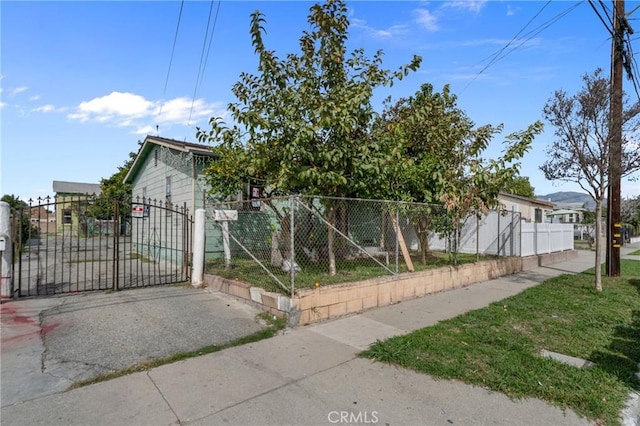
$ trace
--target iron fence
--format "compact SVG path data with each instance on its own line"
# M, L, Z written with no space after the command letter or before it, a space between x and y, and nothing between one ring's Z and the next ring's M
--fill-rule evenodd
M435 205L375 200L300 196L206 204L206 225L205 272L233 279L248 281L269 290L293 295L296 289L360 280L422 269L436 265L455 264L459 256L501 255L516 256L520 255L520 215L516 212L493 212L483 216L472 215L456 224L441 206ZM227 217L218 213L233 211Z
M115 290L188 281L191 250L191 238L192 220L186 207L149 199L125 197L113 198L87 194L40 198L21 209L12 211L11 217L12 225L13 259L12 296L34 296L97 290Z

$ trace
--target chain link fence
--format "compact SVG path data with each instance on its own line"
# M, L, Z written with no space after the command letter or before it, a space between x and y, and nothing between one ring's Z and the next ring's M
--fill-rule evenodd
M519 255L519 214L511 211L507 214L494 212L482 217L471 216L456 226L442 206L388 201L323 197L292 196L221 203L208 203L206 207L206 224L205 273L246 282L269 290L293 295L296 288L306 288L355 281L423 269L437 265L455 264L458 255Z

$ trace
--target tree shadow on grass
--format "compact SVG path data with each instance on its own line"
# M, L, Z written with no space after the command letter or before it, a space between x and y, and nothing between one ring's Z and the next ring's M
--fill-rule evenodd
M640 390L640 379L636 375L640 368L640 309L632 311L632 321L628 324L617 325L613 338L606 351L594 351L589 359L595 363L602 369L630 387L635 390ZM628 281L640 294L640 279L633 278Z

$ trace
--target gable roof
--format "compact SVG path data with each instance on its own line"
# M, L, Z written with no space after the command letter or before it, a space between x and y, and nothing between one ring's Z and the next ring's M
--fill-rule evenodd
M501 192L499 194L499 198L510 198L517 201L529 203L529 204L544 207L542 208L553 209L556 205L553 203L534 198L530 198L518 195Z
M144 163L144 161L151 152L154 146L161 146L187 154L191 153L191 154L202 157L208 157L212 159L217 156L211 151L210 147L206 145L180 141L163 137L147 135L135 158L131 167L124 179L124 183L131 183Z
M74 194L93 194L97 195L101 194L101 188L99 184L85 183L77 182L57 181L53 181L53 190L55 193Z

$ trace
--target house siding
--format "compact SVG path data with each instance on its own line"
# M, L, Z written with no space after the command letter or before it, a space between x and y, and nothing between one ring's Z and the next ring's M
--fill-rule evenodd
M145 160L139 172L133 180L132 185L133 202L141 201L146 192L146 203L153 205L159 205L165 207L151 207L154 212L147 218L138 218L132 219L132 235L141 235L140 242L134 245L135 250L154 259L170 260L178 263L182 262L182 247L184 236L183 222L179 215L170 213L170 210L181 209L186 205L190 211L193 198L192 194L193 188L189 161L183 161L184 154L174 150L162 149L155 145ZM170 205L167 205L166 188L166 178L171 177L171 192ZM172 164L179 164L179 169Z

